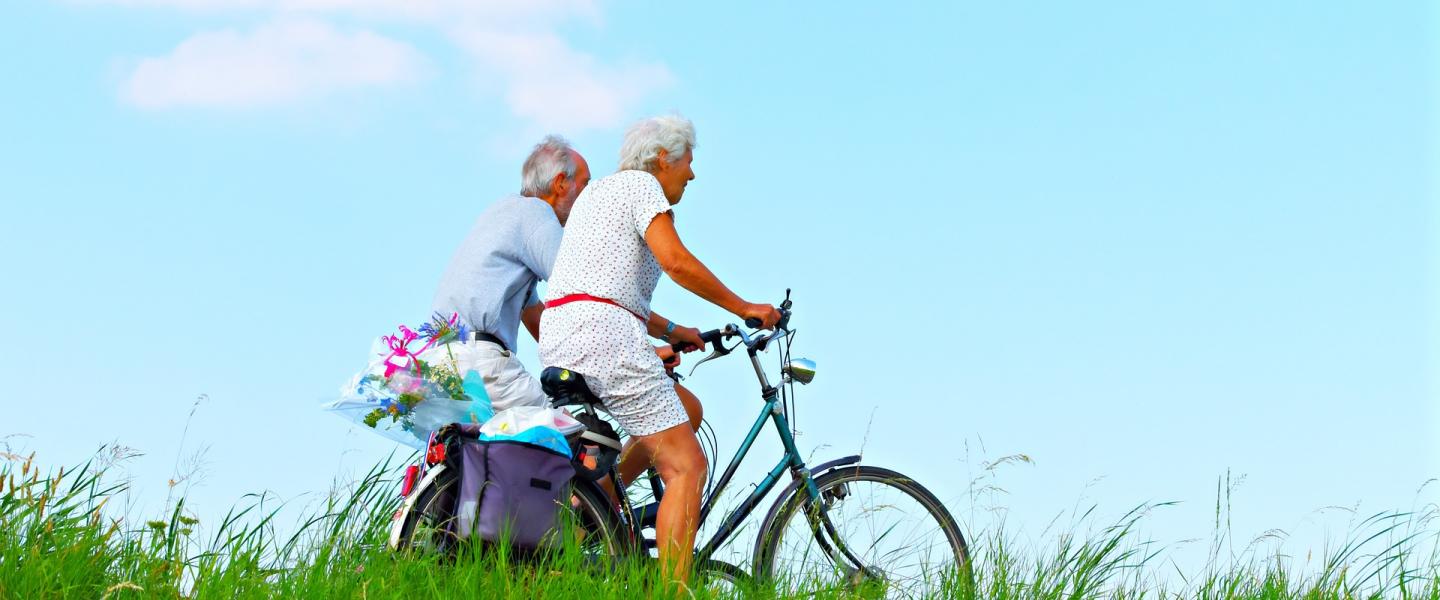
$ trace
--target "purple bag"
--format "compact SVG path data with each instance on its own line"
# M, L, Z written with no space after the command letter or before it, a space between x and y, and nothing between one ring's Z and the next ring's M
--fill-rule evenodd
M467 440L462 446L460 492L456 513L456 536L461 539L476 536L487 542L497 542L506 539L511 546L528 549L551 545L546 538L555 528L560 509L568 506L570 481L575 472L569 457L539 445L507 440Z

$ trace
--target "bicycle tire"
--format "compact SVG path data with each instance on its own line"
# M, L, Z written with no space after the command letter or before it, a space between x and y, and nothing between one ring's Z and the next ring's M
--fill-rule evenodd
M407 509L402 506L401 524L394 548L397 552L433 551L443 556L453 556L459 542L454 532L454 509L459 480L459 471L452 469L445 469L434 478L412 493L417 495L415 502Z
M852 553L862 561L861 568L844 579L845 569L837 569L831 557L839 554L846 563L852 562L837 550L826 550L811 527L810 520L800 509L803 505L813 505L803 488L798 488L787 497L777 500L779 508L762 526L753 560L755 579L774 584L826 585L827 577L836 578L839 585L853 588L877 579L889 591L903 583L914 584L904 596L927 597L956 593L960 587L974 586L967 543L954 518L933 494L912 479L892 470L869 466L847 466L820 474L815 481L831 524ZM903 582L896 566L886 563L897 558L891 553L876 549L877 544L890 534L898 524L888 526L868 548L857 542L864 536L853 530L861 523L847 523L849 512L836 510L851 498L863 500L845 507L859 509L865 516L905 511L893 501L879 506L873 493L867 498L852 498L861 485L887 488L910 499L924 514L894 514L895 518L926 517L936 532L922 530L916 537L942 537L948 549L916 548L928 558L938 559L933 573L930 565L922 562L916 579L907 577ZM799 548L786 546L788 536ZM938 539L920 540L937 545ZM816 563L797 565L802 560ZM923 525L917 524L910 531L915 531ZM812 555L811 547L820 549ZM798 550L802 555L791 555Z
M401 515L402 522L394 549L401 552L414 551L420 546L447 555L453 554L459 544L452 527L454 520L455 493L459 480L458 471L447 470L413 493L419 494L413 505ZM615 556L623 552L625 539L620 533L616 515L608 506L608 498L594 486L577 482L572 486L572 513L577 524L585 531L584 540L594 540L602 545L581 544L582 548L600 548L600 553ZM417 534L425 537L417 541Z
M584 532L580 544L581 551L596 558L604 556L613 560L627 553L630 547L629 539L608 496L596 484L577 479L572 482L572 514L575 522Z
M754 591L753 578L737 565L714 559L702 560L693 565L696 576L694 583L701 589L705 590L715 597L746 597Z

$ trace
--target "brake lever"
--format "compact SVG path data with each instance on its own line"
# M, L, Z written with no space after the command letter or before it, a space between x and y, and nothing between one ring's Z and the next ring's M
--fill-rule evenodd
M717 342L711 345L715 348L708 356L695 363L686 377L690 377L700 365L711 360L727 355L741 344L738 343L728 348L721 342Z

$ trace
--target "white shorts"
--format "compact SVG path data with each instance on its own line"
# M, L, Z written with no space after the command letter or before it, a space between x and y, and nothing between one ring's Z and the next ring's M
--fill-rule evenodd
M548 400L538 380L529 373L517 358L497 344L486 341L470 341L466 342L452 342L426 353L424 359L446 364L453 358L453 365L462 377L468 370L474 370L481 376L495 412L516 406L548 406Z
M631 436L651 435L689 422L689 418L661 361L650 343L644 324L623 308L598 302L578 301L543 310L541 319L539 347L542 365L562 367L583 375L592 393L601 399L605 408Z

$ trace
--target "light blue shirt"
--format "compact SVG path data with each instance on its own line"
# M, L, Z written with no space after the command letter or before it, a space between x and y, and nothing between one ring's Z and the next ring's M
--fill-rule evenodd
M549 279L562 236L563 230L551 206L537 197L509 196L494 203L481 214L468 236L460 245L442 277L431 308L445 317L455 312L474 330L489 333L501 339L512 351L515 347L522 309L541 301L536 292L537 281Z

